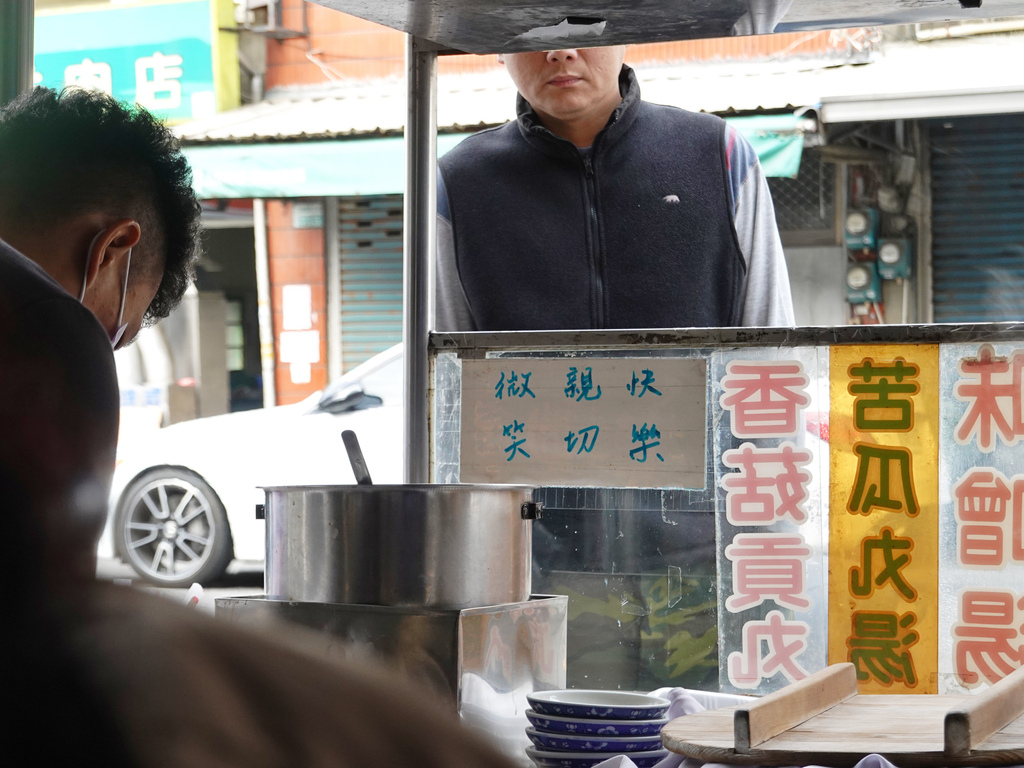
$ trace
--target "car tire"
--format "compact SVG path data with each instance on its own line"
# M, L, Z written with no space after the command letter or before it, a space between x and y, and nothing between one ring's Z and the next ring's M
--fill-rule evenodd
M145 580L162 587L187 587L193 583L209 583L221 578L233 557L233 544L224 506L211 487L198 474L182 468L167 467L144 472L129 484L119 501L115 522L115 542L119 555Z

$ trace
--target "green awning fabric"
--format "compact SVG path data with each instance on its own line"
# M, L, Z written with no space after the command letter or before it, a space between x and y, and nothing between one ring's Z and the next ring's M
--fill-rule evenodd
M315 197L391 194L401 193L405 186L403 137L203 146L185 146L185 153L192 167L197 194L203 199ZM733 118L729 120L753 146L767 175L796 177L803 143L797 117L789 116ZM438 155L443 155L469 134L440 134L437 139Z
M803 133L799 126L799 118L794 115L772 115L735 118L726 119L754 148L766 176L796 178L803 150Z
M371 195L403 193L404 188L404 139L399 137L346 140L203 146L185 146L184 152L192 167L196 192L202 199L239 198L273 198ZM438 155L442 155L470 134L444 134L437 137Z

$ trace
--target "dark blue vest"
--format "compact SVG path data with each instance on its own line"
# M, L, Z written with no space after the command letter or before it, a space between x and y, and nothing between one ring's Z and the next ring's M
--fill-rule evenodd
M519 121L470 136L440 160L462 285L480 330L690 327L735 326L741 318L740 295L745 268L735 232L729 197L723 122L717 117L641 102L633 71L625 67L619 83L625 98L595 141L589 156L548 131L521 97Z

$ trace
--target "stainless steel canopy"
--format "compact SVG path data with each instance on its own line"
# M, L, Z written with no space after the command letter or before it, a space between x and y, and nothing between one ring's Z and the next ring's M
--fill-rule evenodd
M1024 0L589 0L545 2L536 0L314 0L318 3L460 51L472 53L511 52L573 46L592 46L719 37L731 35L945 21L1024 15ZM568 18L574 36L558 38L537 30L555 27Z

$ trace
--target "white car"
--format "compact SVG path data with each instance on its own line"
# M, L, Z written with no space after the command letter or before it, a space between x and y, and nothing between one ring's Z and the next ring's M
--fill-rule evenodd
M99 552L116 554L148 581L164 586L181 586L212 581L222 575L232 559L260 561L264 558L265 528L254 512L265 499L260 487L290 485L351 484L355 481L340 434L351 428L358 437L374 483L401 483L403 466L402 421L402 350L399 344L360 365L323 390L296 404L181 422L149 434L144 442L119 446L106 528Z

